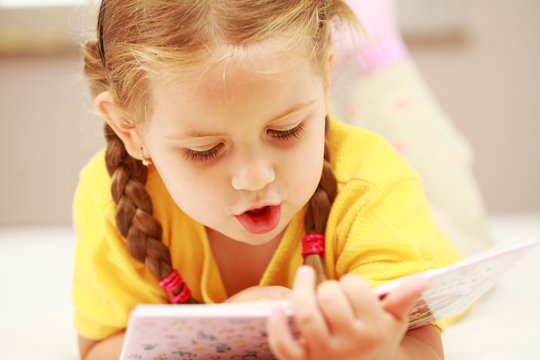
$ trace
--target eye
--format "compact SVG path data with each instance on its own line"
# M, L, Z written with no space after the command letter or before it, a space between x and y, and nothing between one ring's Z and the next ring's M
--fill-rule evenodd
M226 144L221 143L209 149L202 151L195 150L187 148L188 149L184 149L184 154L187 160L195 162L202 162L210 160L220 155Z
M302 121L301 123L294 127L290 129L286 130L280 130L268 129L267 132L273 138L287 142L296 139L300 138L303 135L304 131L304 124Z

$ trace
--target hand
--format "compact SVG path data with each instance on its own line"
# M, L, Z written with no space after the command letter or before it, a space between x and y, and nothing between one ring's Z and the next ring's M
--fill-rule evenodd
M369 284L359 276L351 274L345 276L339 281L329 281L322 283L315 291L314 284L314 274L312 269L302 266L297 273L293 289L293 297L294 319L300 335L300 339L294 340L283 312L279 309L270 317L268 327L270 348L279 359L303 360L332 359L392 359L397 355L400 344L407 330L408 314L415 302L427 285L427 280L420 278L411 278L381 300L377 296Z
M241 302L258 301L281 300L286 300L291 299L292 295L292 290L288 288L280 286L253 286L255 287L250 287L237 293L225 301L228 302Z

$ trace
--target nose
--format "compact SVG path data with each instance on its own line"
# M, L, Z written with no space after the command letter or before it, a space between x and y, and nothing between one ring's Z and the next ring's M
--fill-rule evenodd
M275 177L274 169L270 161L264 158L262 155L252 152L253 153L247 154L237 161L237 165L232 177L232 185L235 190L247 190L254 191L263 189L265 186L274 181Z

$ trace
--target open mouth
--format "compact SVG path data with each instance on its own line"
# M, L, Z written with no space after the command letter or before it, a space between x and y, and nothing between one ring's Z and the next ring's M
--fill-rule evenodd
M255 217L260 216L268 212L269 211L269 206L267 206L257 209L246 211L246 214L250 216L251 217Z
M261 234L272 231L279 223L281 212L281 205L270 205L259 208L249 210L239 215L235 216L244 228L248 231L254 234Z

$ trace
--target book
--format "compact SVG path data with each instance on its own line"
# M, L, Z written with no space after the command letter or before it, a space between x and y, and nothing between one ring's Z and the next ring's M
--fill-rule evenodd
M273 359L267 340L266 325L267 319L274 307L281 306L289 317L290 328L295 333L292 305L287 301L258 302L190 305L139 305L131 312L122 351L121 360L158 360L201 359L217 360L232 359ZM510 266L514 264L528 251L539 242L533 239L527 239L508 245L496 247L481 254L446 267L430 270L417 274L428 279L429 284L409 314L409 329L414 329L463 312L498 281ZM398 286L405 278L401 278L389 282L374 289L375 293L382 298Z

